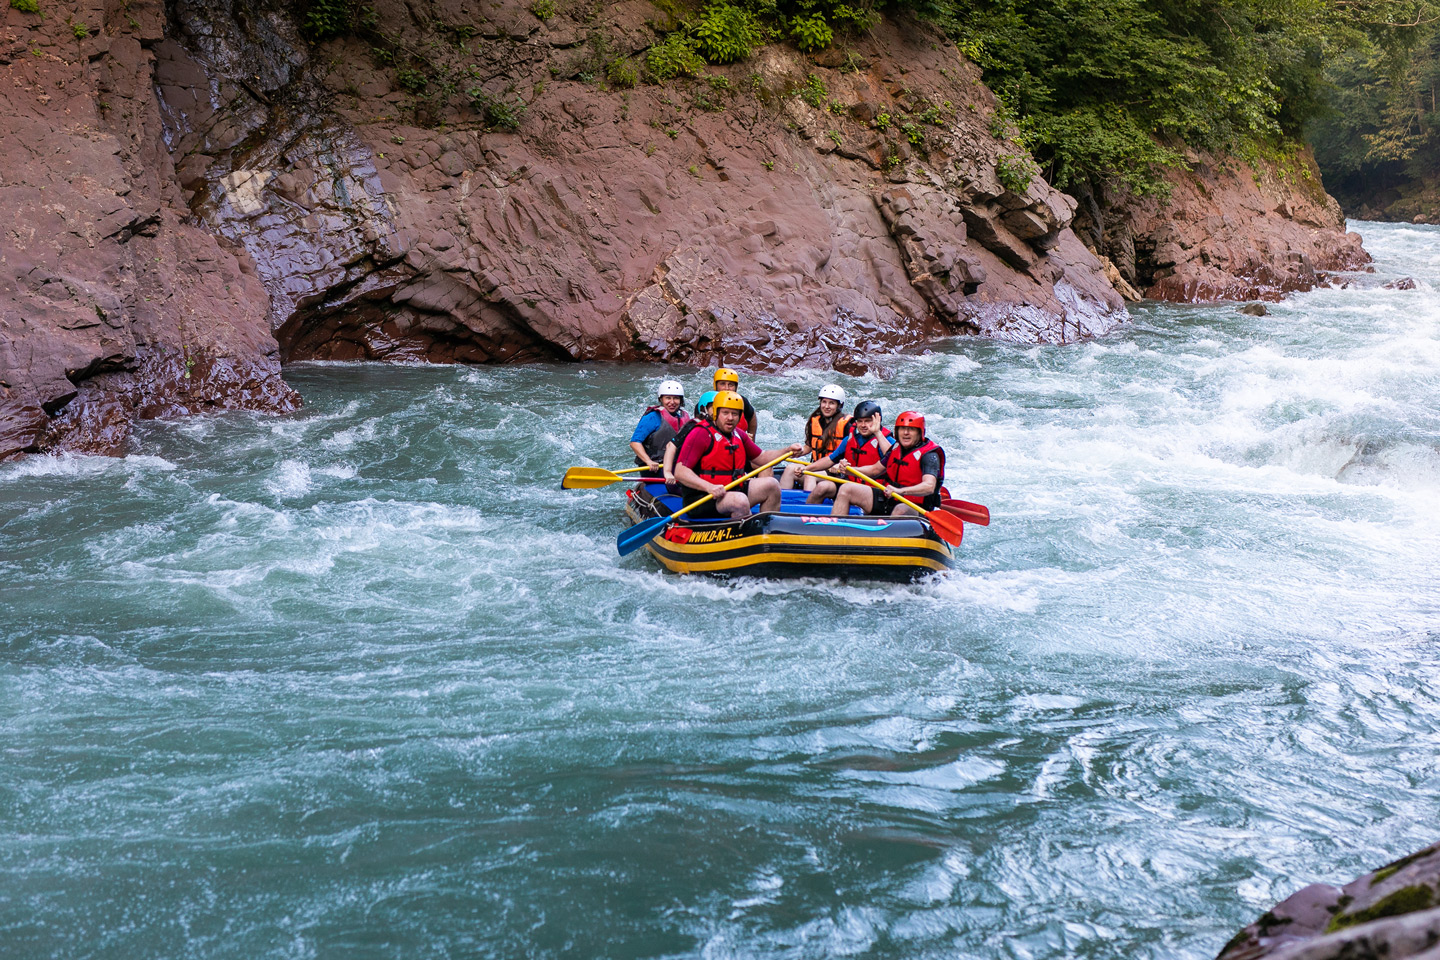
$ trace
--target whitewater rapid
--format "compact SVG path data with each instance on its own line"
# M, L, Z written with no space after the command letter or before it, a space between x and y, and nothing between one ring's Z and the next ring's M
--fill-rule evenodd
M707 386L694 370L584 365L483 368L309 364L286 371L308 405L287 418L240 415L144 425L128 458L34 458L0 466L0 938L5 957L1212 957L1236 929L1306 882L1340 882L1433 841L1440 806L1440 591L1440 229L1360 223L1377 270L1245 316L1233 306L1141 306L1133 323L1100 341L1062 348L952 340L915 355L876 357L866 378L802 371L745 378L763 444L798 438L818 387L831 379L895 412L920 408L949 454L949 488L992 509L990 528L968 527L953 573L910 586L677 578L643 555L615 556L622 487L561 493L557 482L568 465L623 466L629 432L657 380L678 375L693 394Z

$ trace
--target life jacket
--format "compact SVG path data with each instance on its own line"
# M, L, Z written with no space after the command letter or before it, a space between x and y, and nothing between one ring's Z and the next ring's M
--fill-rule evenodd
M863 467L879 462L881 458L878 434L866 439L855 433L852 428L849 434L849 445L846 449L845 460L855 467ZM883 435L888 439L892 436L888 429L882 428Z
M812 453L812 461L817 461L828 456L836 450L844 439L851 418L838 412L827 425L818 410L810 416L807 428L806 441Z
M936 452L939 457L939 474L936 479L936 490L919 502L926 510L939 508L943 497L940 491L944 482L945 454L942 447L927 439L920 446L905 452L898 441L891 448L884 459L886 467L886 478L891 486L901 488L913 486L921 482L924 475L921 470L921 460L929 452Z
M662 406L649 406L644 413L659 412L661 425L650 434L642 443L643 448L653 461L660 462L663 456L666 445L675 438L690 418L682 406L675 414L671 414ZM643 466L644 462L637 457L636 463Z
M707 423L702 422L693 429L704 429L708 437L708 445L693 470L705 482L725 485L748 472L748 461L744 444L741 438L741 432L737 427L728 438ZM686 487L683 494L687 503L705 496L703 492Z

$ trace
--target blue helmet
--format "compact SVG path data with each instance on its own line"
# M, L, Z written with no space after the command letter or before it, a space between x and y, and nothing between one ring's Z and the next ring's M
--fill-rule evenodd
M703 412L711 405L717 395L716 391L711 390L702 394L699 400L697 409Z

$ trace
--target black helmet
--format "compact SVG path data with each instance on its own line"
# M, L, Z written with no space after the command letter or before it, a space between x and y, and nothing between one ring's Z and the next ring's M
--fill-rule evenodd
M858 404L854 409L853 416L857 419L866 419L877 414L881 414L881 406L875 401L869 399Z

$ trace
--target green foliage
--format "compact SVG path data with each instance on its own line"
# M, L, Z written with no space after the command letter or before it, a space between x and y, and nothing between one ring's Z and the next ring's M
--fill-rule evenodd
M801 51L807 51L826 48L833 42L834 34L833 29L819 12L792 18L790 22L790 36Z
M10 7L23 13L34 14L38 14L40 11L38 0L10 0Z
M311 41L320 41L348 34L354 29L360 14L358 3L354 0L309 0L301 27L302 34Z
M76 22L71 25L72 32L77 40L83 40L88 38L90 33L90 28L83 22Z
M663 83L680 76L697 76L705 69L705 60L696 51L694 41L682 32L676 32L668 35L662 42L651 47L646 56L647 77L657 83Z
M900 129L909 144L916 146L921 146L924 141L924 133L918 126L910 122L906 122L901 125Z
M627 59L617 59L608 64L606 68L606 78L612 86L626 89L633 88L638 82L639 77L636 69Z
M1436 0L994 0L910 0L954 36L962 52L982 67L986 80L1008 109L995 120L1013 120L1015 131L1003 134L1030 148L1057 186L1115 179L1141 191L1158 188L1157 166L1178 164L1178 153L1164 145L1181 143L1226 152L1244 143L1279 143L1296 138L1323 106L1325 64L1369 35L1390 36Z
M1432 24L1414 31L1403 45L1386 46L1373 41L1327 64L1326 76L1330 83L1325 111L1308 130L1327 188L1348 210L1366 206L1373 213L1407 218L1416 213L1434 213L1433 202L1420 195L1427 186L1432 192L1440 172L1440 118L1435 91L1440 88L1440 25Z
M887 113L880 113L873 122L877 130L884 132L889 129L891 122L891 116Z
M555 15L555 8L553 0L533 0L529 7L530 12L536 17L543 22L547 22Z
M1025 193L1034 177L1040 173L1038 167L1028 155L1004 154L997 159L995 169L1001 185L1011 192L1022 195Z
M799 93L800 99L812 107L818 110L824 109L828 95L828 89L822 80L814 74L808 74L806 80L806 84L801 88Z
M834 129L827 131L827 136L837 148L843 145L844 140L841 134Z
M703 10L699 19L690 28L689 32L695 44L695 50L711 64L725 64L737 62L748 57L752 48L764 42L765 32L756 18L748 9L725 2L712 2Z
M473 109L480 113L488 127L513 132L518 130L527 109L527 104L517 96L512 101L493 96L478 87L467 90L467 96Z
M414 94L422 93L429 86L429 78L426 73L421 70L413 68L405 68L397 72L396 80L401 89Z

